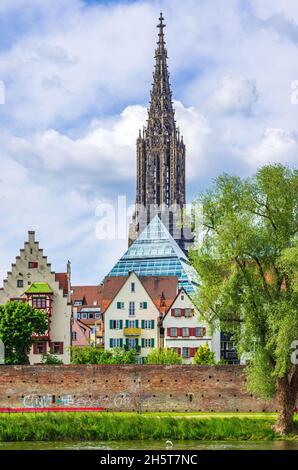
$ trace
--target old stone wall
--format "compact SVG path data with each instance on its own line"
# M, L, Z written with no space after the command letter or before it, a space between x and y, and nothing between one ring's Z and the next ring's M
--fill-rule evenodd
M264 411L275 411L276 407L273 403L266 402L251 395L245 390L245 375L243 366L194 366L190 365L174 366L140 365L133 366L127 365L65 365L61 366L49 365L39 365L37 366L0 366L0 407L103 407L108 410L121 411L136 410L141 401L143 411L217 411L235 412Z

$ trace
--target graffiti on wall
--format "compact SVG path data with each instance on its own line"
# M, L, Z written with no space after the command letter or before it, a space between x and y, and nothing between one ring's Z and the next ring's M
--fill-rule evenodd
M71 407L88 407L118 408L129 407L132 402L132 398L129 392L121 392L111 397L103 395L96 398L80 396L74 396L70 394L62 395L57 397L51 394L40 395L36 394L30 394L23 397L23 406L26 408L47 408L52 406Z

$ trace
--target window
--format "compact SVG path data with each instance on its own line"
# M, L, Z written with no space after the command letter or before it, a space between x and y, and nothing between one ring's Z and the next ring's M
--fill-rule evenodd
M180 317L181 315L181 310L179 308L175 308L174 310L173 308L173 315L176 317Z
M93 319L94 318L94 314L93 313L89 313L89 319Z
M110 338L110 346L111 348L118 347L122 347L123 345L123 339L121 338Z
M181 300L184 300L184 295L181 295Z
M38 341L40 342L35 342L33 345L33 354L46 354L47 350L47 343L44 341Z
M32 297L32 307L36 308L37 309L45 309L46 307L46 298L44 297Z
M177 337L177 328L170 328L170 336L173 337Z
M185 317L192 317L193 315L193 309L191 308L186 308L185 311Z
M50 350L52 354L63 354L63 342L52 342L51 345Z
M100 313L98 312L96 313L95 314L95 318L100 318Z
M142 328L145 329L154 329L154 320L142 320Z
M189 337L189 328L182 328L182 337Z
M38 268L38 262L34 262L30 261L28 263L28 267L29 269Z
M124 309L124 302L117 302L117 309Z
M129 304L129 316L134 316L135 314L135 303L134 301L130 301Z
M77 332L73 331L75 332L72 332L72 341L76 341L77 339Z
M135 284L133 281L131 284L131 292L135 292Z
M140 302L140 309L147 309L147 302Z
M81 313L80 315L81 319L87 319L87 313Z
M83 305L83 301L81 300L75 300L74 302L74 306L79 306Z
M17 281L17 287L19 288L23 288L24 283L22 279L18 280Z
M195 330L195 336L198 337L203 337L205 332L205 330L204 332L205 328L199 327L198 326Z
M182 350L182 355L185 359L186 358L190 357L190 353L189 349L191 349L187 347L183 347Z
M153 338L151 339L143 339L142 342L142 347L149 348L154 347L154 340Z
M110 329L114 329L118 330L123 328L123 321L121 320L110 320Z

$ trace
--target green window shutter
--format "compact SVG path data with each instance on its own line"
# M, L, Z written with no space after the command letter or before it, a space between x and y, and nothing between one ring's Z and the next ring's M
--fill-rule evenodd
M139 325L139 321L137 319L135 322L135 323L137 329Z
M154 348L154 345L155 341L153 337L150 342L152 348Z
M125 340L126 346L129 346L129 340L127 337Z
M154 329L155 326L153 325L155 324L154 320L151 320L151 329Z
M142 308L147 309L147 302L144 302L144 307Z
M121 337L120 342L120 346L122 349L123 345L123 340Z
M144 322L145 324L144 320L141 320L141 328L144 329Z
M136 342L136 347L140 346L139 345L139 339L137 337Z
M143 349L145 346L145 340L143 337L141 340L141 345Z
M123 327L123 320L121 320L119 321L120 325L120 329L124 328Z
M113 345L113 340L114 339L110 338L110 346L112 349Z
M125 327L128 328L129 326L129 320L125 320Z
M110 320L110 329L113 329L113 320Z

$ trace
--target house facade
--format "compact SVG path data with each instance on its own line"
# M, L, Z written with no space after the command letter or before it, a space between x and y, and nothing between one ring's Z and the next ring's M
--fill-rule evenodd
M192 300L185 290L182 287L179 291L172 305L171 305L163 319L163 347L173 349L182 357L184 363L193 363L196 350L202 345L208 344L210 350L214 352L216 361L220 360L220 334L217 330L212 334L208 326L207 322L200 319L199 314Z
M31 349L29 359L31 364L37 364L41 362L43 354L52 353L66 364L70 363L71 329L71 307L69 294L70 278L70 263L66 273L56 273L52 271L51 266L35 238L35 232L29 231L28 238L11 268L3 282L3 288L0 289L0 303L4 304L9 301L18 301L27 302L35 308L46 312L48 316L48 331L41 337L36 336L34 343Z
M107 306L104 312L104 347L108 350L117 347L123 347L128 350L131 349L136 349L139 356L139 362L144 362L145 358L151 350L162 346L160 342L160 327L164 309L166 309L166 299L169 301L173 300L177 291L178 279L169 277L154 277L140 278L134 273L130 273L128 276L118 279L114 291L110 287L110 302ZM113 285L113 278L107 278L107 282Z

